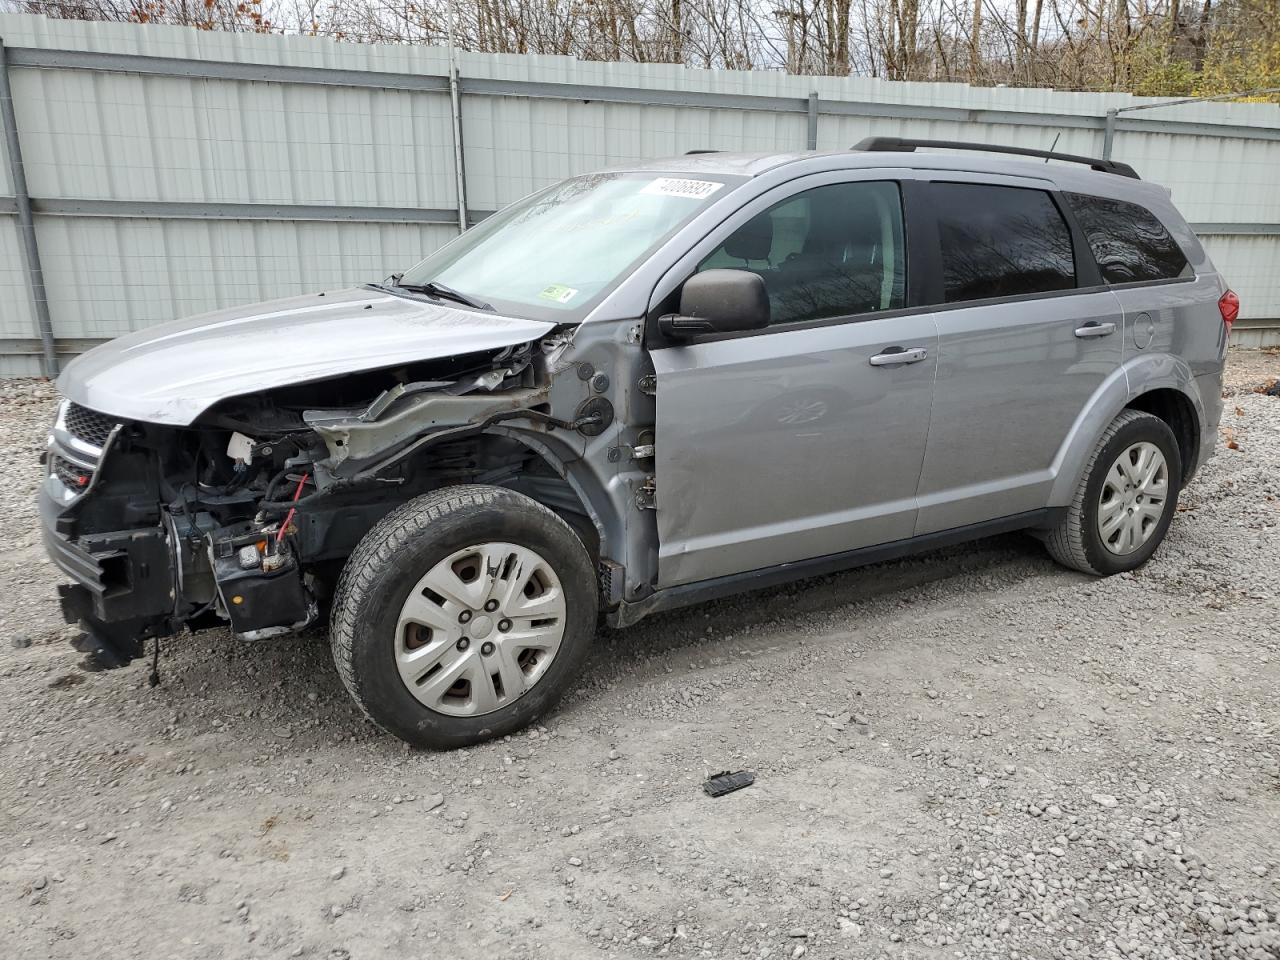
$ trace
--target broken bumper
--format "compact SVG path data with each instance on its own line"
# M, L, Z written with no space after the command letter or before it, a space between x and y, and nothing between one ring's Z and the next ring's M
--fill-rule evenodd
M119 624L134 631L150 620L158 625L172 614L174 606L170 548L164 531L158 528L123 531L76 538L76 518L66 511L46 483L38 498L43 539L47 553L55 565L73 581L58 587L62 612L68 623L84 622L87 628Z

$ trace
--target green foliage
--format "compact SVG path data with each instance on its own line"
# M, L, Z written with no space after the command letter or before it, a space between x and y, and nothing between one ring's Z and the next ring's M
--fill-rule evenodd
M1128 68L1120 73L1128 78L1120 87L1140 96L1174 97L1213 96L1280 86L1280 20L1272 16L1271 7L1280 7L1280 0L1227 0L1205 21L1182 25L1179 33L1169 23L1157 24L1142 33L1126 52ZM1252 98L1280 101L1280 94Z
M1194 96L1198 77L1193 64L1185 59L1177 58L1172 55L1172 44L1169 31L1165 29L1144 36L1131 50L1128 91L1141 96L1176 97Z
M1196 96L1212 96L1236 91L1261 90L1270 87L1280 87L1280 37L1235 34L1216 38L1218 42L1212 47L1196 82ZM1273 94L1259 99L1280 101L1280 95Z

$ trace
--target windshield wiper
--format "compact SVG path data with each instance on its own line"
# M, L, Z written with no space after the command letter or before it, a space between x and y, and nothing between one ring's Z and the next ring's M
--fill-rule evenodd
M392 278L395 286L401 289L455 302L477 309L489 311L495 310L492 305L440 283L433 281L421 284L409 283L403 283L397 278Z

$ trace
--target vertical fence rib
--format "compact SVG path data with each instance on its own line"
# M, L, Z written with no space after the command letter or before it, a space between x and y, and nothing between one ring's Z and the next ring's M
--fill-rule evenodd
M807 111L807 150L817 150L817 139L819 104L819 94L815 91L811 91L808 98Z
M454 0L448 0L447 15L448 43L448 73L455 175L455 188L459 233L465 233L468 227L465 162L459 76L454 30Z
M9 166L17 214L17 224L22 240L21 249L39 337L42 347L42 367L45 375L52 378L58 374L58 365L44 279L23 163L10 81L7 51L2 38L0 38L0 117L3 123Z

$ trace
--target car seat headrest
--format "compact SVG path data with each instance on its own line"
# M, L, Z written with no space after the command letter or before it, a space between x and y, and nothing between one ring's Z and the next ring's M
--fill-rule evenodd
M773 224L771 216L766 212L754 217L732 234L725 243L725 252L732 257L745 260L768 260L773 244Z

